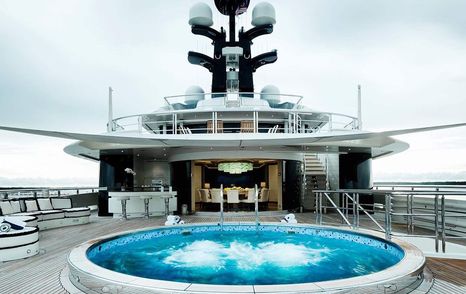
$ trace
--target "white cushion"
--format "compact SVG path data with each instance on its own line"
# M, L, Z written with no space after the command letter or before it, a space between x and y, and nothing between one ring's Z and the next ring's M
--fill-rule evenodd
M71 199L67 198L51 198L51 201L54 209L67 209L72 208L72 206Z
M10 216L18 219L21 221L25 222L28 227L30 227L37 226L37 222L38 218L35 216L29 215L31 216L25 215L18 215L14 214Z
M3 215L13 214L13 209L9 201L0 201L0 207Z
M13 213L17 213L21 212L20 202L18 201L10 201L11 206L13 211Z
M90 209L86 207L80 207L82 208L78 208L64 209L65 214L65 218L80 217L86 216L90 216Z
M40 211L37 211L33 212L25 212L13 214L16 216L32 216L37 218L37 221L42 221L42 213Z
M65 213L61 210L49 210L47 211L41 211L42 217L42 221L56 219L61 219L65 217Z
M28 212L37 211L39 210L37 204L36 200L27 200L25 201L26 207L26 211Z
M49 198L38 198L37 201L39 205L40 210L52 210L55 208L53 208Z

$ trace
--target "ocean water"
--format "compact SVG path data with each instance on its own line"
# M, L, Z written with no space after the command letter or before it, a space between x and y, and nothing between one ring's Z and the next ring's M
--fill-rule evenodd
M237 285L293 284L340 279L369 274L385 269L399 262L403 254L377 247L346 240L299 234L289 234L281 232L228 231L224 232L212 231L187 235L178 234L138 241L115 247L104 252L95 252L88 254L91 261L107 269L131 275L147 278L191 283Z

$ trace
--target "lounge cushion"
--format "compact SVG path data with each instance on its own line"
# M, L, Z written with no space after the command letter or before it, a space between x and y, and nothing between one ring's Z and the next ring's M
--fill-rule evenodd
M71 199L67 198L58 198L54 197L56 198L51 198L51 202L54 209L71 209L72 207Z
M42 221L42 213L40 211L37 211L33 212L25 212L13 214L15 216L32 216L37 218L37 221Z
M90 216L90 208L84 207L80 208L76 208L64 209L63 210L65 213L65 218L77 217Z
M37 200L39 207L41 211L46 210L51 210L55 209L53 208L49 198L38 198Z
M12 214L13 212L13 207L12 207L10 202L8 201L0 201L0 208L2 212L3 216L4 215Z
M28 215L21 216L14 214L9 217L12 217L17 218L21 221L25 222L28 227L36 227L37 225L37 219L39 219L35 216L26 216Z
M12 213L20 213L21 211L20 201L16 200L17 201L10 201L11 206L13 211Z
M29 212L38 211L39 209L37 205L37 204L36 200L25 200L26 207L26 211Z
M56 219L60 219L65 217L65 215L64 211L60 210L49 210L45 211L41 211L42 217L42 221Z

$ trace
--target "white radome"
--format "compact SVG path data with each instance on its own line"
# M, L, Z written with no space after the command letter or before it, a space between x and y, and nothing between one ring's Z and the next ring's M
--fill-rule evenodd
M200 2L192 6L189 12L189 25L198 25L209 26L209 27L213 25L212 12L211 8L207 4Z
M257 26L269 24L273 24L272 25L276 23L276 16L274 7L269 3L267 2L261 2L256 5L253 9L252 14L252 19L251 23L253 26Z
M185 103L188 104L194 103L204 99L205 95L205 91L202 88L202 87L195 85L191 86L185 91L186 98L185 96Z
M267 85L261 90L261 94L260 96L262 100L265 100L273 104L278 104L280 101L280 92L279 88L273 85Z

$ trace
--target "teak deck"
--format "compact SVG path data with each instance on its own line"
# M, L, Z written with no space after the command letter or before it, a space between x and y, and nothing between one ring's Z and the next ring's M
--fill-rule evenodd
M41 253L31 258L10 262L0 263L0 293L10 294L43 293L51 294L56 293L68 293L62 286L59 279L60 272L65 268L67 256L71 248L87 240L104 235L129 230L163 225L165 217L157 217L149 219L134 219L123 221L110 218L99 218L92 215L90 224L54 229L40 232L40 243ZM453 260L429 258L427 264L433 273L435 281L429 293L466 293L466 260ZM185 223L208 222L217 222L219 217L201 216L184 216ZM300 223L314 223L314 215L310 213L297 214L297 218ZM231 218L226 216L225 221L254 221L253 216ZM280 221L281 216L262 216L261 221Z

